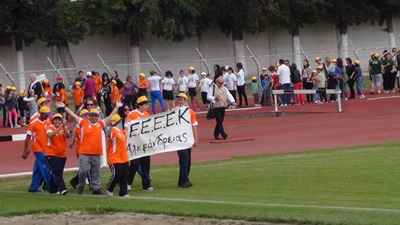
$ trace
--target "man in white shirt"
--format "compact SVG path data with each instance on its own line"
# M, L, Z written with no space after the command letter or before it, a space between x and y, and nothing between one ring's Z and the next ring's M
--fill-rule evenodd
M156 99L159 101L163 112L165 111L165 108L160 89L160 81L164 79L165 78L161 77L159 73L154 71L155 70L151 70L150 73L151 76L147 79L148 81L151 92L152 114L156 114L156 109L155 105L156 103Z
M279 60L280 65L278 68L277 73L279 80L281 90L290 90L290 86L291 82L290 77L290 71L289 67L284 64L286 62L282 59ZM290 106L290 94L283 94L282 99L282 106Z
M228 75L226 80L225 81L226 86L228 90L231 94L236 102L236 96L237 82L237 78L232 67L228 67ZM235 108L234 106L230 106L227 108Z

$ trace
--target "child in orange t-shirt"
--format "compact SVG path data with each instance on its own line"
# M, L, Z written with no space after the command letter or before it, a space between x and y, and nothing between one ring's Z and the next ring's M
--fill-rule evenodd
M120 94L115 80L113 80L110 82L111 88L111 95L110 93L111 103L114 105L116 103L121 101L120 96Z
M43 95L46 99L50 101L50 104L48 105L51 105L52 95L51 97L52 91L52 89L49 83L48 79L45 79L42 84L43 88Z
M57 102L61 102L68 106L68 98L67 94L65 90L65 87L63 83L59 83L57 84L58 90L56 93L56 100ZM64 108L57 108L57 112L63 115L63 119L67 118L65 113Z
M80 82L75 82L74 87L71 92L72 95L74 99L75 111L76 113L78 110L82 104L84 93L80 85Z
M52 177L50 182L49 193L59 193L63 195L67 194L67 189L63 177L63 172L65 165L67 157L67 152L66 150L67 146L66 139L70 137L70 133L67 127L64 125L62 115L57 113L58 114L53 115L52 121L52 125L49 126L46 132L47 138L47 147L45 151L46 160L52 172Z
M106 186L108 196L113 196L113 191L117 183L122 184L127 184L129 173L129 161L126 148L126 131L120 128L119 129L119 125L121 118L117 113L111 117L109 128L107 132L108 145L107 146L107 161L111 171L111 175L109 183ZM120 185L119 196L129 196L127 193L127 185Z

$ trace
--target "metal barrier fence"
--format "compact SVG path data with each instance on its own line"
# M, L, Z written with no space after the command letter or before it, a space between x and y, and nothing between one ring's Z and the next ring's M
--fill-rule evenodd
M272 93L274 96L274 111L272 112L279 112L278 107L277 95L288 94L318 94L322 92L321 90L273 90ZM341 99L339 95L341 94L341 90L337 89L327 89L325 90L326 94L337 94L338 112L342 112Z

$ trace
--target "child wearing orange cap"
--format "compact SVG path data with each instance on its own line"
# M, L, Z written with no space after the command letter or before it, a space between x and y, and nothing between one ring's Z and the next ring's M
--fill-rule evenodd
M82 104L83 100L84 92L81 87L80 84L81 83L77 81L76 83L75 81L74 87L71 91L71 93L74 99L75 111L76 112L77 112Z
M42 83L43 91L43 97L44 97L50 101L51 102L51 97L52 99L51 92L52 94L52 89L48 80L49 79L45 79L45 81L44 79ZM51 103L49 104L51 105Z

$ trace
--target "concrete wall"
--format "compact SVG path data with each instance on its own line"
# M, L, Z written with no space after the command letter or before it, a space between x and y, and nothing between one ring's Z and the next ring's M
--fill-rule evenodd
M179 70L183 69L187 73L188 66L194 66L198 74L207 70L196 50L198 48L208 63L212 74L213 64L234 66L232 37L221 33L217 27L212 27L203 33L201 37L188 39L180 43L175 43L147 35L141 41L140 55L141 63L141 71L147 74L150 69L156 69L146 50L148 50L157 62L163 72L170 70L174 73L174 77L178 78ZM129 66L129 37L121 34L113 38L111 34L86 37L84 42L76 46L70 44L70 49L75 61L77 70L107 72L97 56L99 54L110 68L119 72L121 79L125 79L128 74L132 74L132 66ZM249 47L260 63L260 67L267 67L276 63L280 58L293 60L292 47L292 38L286 29L271 28L257 35L245 34L244 41ZM313 60L316 56L325 57L338 57L339 35L332 24L321 23L308 27L300 28L300 43L311 62L312 67L316 67ZM389 45L388 36L381 26L366 23L358 26L352 26L348 28L348 35L358 52L363 70L366 70L370 53L375 52L381 53ZM56 48L46 48L44 43L37 42L30 46L24 48L25 71L46 70L53 69L46 57L50 58L58 68L62 68ZM0 62L18 83L16 61L15 46L0 47ZM257 73L257 67L248 53L246 58L247 70L247 79ZM0 67L0 82L3 86L12 84ZM45 72L51 83L55 83L56 72ZM394 21L394 32L397 39L399 34L397 27L400 21L397 17ZM355 60L354 52L350 51L349 56ZM30 73L25 73L26 78ZM44 73L39 71L36 74Z

